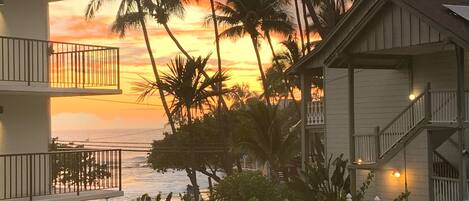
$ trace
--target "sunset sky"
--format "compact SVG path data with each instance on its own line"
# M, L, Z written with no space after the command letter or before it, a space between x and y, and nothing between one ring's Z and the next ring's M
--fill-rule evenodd
M165 125L166 120L158 97L154 97L141 104L136 103L138 93L132 90L132 83L141 80L140 76L152 78L150 63L144 43L142 34L138 31L130 31L125 38L120 38L109 30L117 9L117 1L108 1L96 18L90 21L85 20L84 13L88 0L68 0L50 3L50 32L51 40L120 47L122 95L107 96L53 98L51 105L52 119L52 130L89 128L94 129L121 128L161 128ZM187 7L185 18L181 19L173 18L169 24L181 44L194 56L204 56L211 52L215 53L211 57L209 68L216 69L216 59L213 29L211 25L204 26L204 18L211 12L206 5L193 5ZM223 39L221 43L222 66L228 70L231 79L228 84L230 86L235 83L248 83L253 90L260 90L260 84L257 80L259 73L252 45L249 38L245 38L237 40ZM166 63L180 53L163 28L149 21L149 30L152 44L159 68L162 72L167 69ZM262 42L261 55L265 67L270 66L271 54L266 43ZM274 38L274 44L278 44L279 38Z

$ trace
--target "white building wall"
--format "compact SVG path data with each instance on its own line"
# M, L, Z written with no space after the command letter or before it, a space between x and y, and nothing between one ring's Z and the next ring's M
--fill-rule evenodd
M32 95L0 95L0 106L2 106L4 111L0 116L0 154L12 153L48 152L48 142L49 144L51 130L50 125L50 98L46 96Z
M408 96L410 92L409 72L406 68L394 70L355 70L355 124L357 134L371 134L376 126L384 127L409 104ZM404 191L405 181L404 172L407 168L407 181L409 189L412 193L411 200L428 200L428 166L427 133L425 130L407 146L406 153L407 163L405 168L403 150L388 163L377 171L373 186L369 191L369 196L379 196L384 200L392 200ZM325 83L326 117L326 147L327 153L337 155L344 153L347 158L349 154L348 99L348 82L346 69L335 69L327 68L325 72L326 79ZM415 95L422 93L427 83L431 82L432 89L456 89L456 58L453 51L422 55L413 56L412 60L414 91ZM466 53L465 71L466 83L466 88L469 88L469 53ZM357 186L359 187L367 176L368 171L358 171L357 178ZM391 170L399 169L403 175L400 179L391 177Z
M403 108L407 106L409 102L408 97L409 92L408 73L407 69L389 70L383 70L357 69L355 72L355 129L357 134L372 134L376 126L384 127L394 117L400 113ZM348 110L348 82L347 69L342 69L326 68L325 93L326 107L327 153L336 155L344 153L348 159L349 141L348 137L349 133L348 119L349 115Z
M0 35L5 36L36 39L47 40L49 37L49 21L48 0L4 0L5 4L0 7Z

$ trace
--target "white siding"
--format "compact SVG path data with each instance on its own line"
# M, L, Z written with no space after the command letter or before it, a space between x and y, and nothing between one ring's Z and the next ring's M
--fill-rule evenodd
M393 200L398 197L401 193L405 191L405 183L407 179L408 189L411 193L409 200L414 201L425 201L429 200L429 195L428 166L426 165L428 162L427 135L427 131L423 131L420 135L416 137L413 141L408 144L405 150L401 150L393 159L379 169L375 171L375 177L371 186L367 192L366 197L370 200L376 196L378 196L384 201ZM357 185L359 188L365 179L369 171L361 170L357 172ZM391 175L394 170L397 170L401 173L401 177L396 178ZM404 159L404 152L405 154L406 161Z
M0 35L4 36L28 38L46 40L49 38L48 1L46 0L5 0L5 4L2 6L0 6Z
M430 82L432 89L456 89L456 57L454 51L448 51L446 52L442 52L430 54L414 56L412 60L413 60L414 78L414 87L415 93L421 93L424 89L427 83ZM466 89L469 89L469 53L466 53L465 58L465 85Z
M0 116L0 154L11 153L47 152L50 135L50 116L49 97L43 96L27 95L0 95L0 106L2 106L4 111Z
M341 69L325 68L325 95L326 117L326 150L328 154L332 154L336 156L343 153L345 158L349 158L349 141L348 134L349 136L348 107L348 84L347 69Z
M361 69L355 71L355 126L357 134L368 134L373 133L375 126L383 127L405 107L409 102L407 98L409 92L408 73L406 69L392 70L367 70ZM349 133L348 106L348 78L346 69L337 69L327 68L326 73L325 90L326 110L327 150L329 154L337 155L343 153L348 158L349 143L348 137Z

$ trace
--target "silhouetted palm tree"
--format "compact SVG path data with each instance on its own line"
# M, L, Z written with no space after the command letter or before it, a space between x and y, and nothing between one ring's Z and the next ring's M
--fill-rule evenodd
M355 0L303 0L308 10L308 13L311 18L313 23L311 32L316 32L324 39L336 25L341 19L347 11L347 5L353 3Z
M146 17L149 15L143 9L142 5L142 1L148 1L146 0L121 0L120 5L117 11L117 15L112 27L112 31L119 33L121 37L124 37L127 30L130 29L141 28L144 38L146 46L150 59L154 76L157 84L161 82L159 74L150 41L146 24ZM102 6L104 2L112 0L90 0L85 13L87 19L93 18ZM166 114L173 133L177 132L176 131L174 121L172 117L162 89L159 89L158 91L165 113Z
M211 88L212 85L228 79L228 78L224 73L220 72L215 73L212 77L205 78L202 71L204 71L209 57L203 58L201 57L189 59L184 59L183 57L177 56L171 63L169 66L170 72L163 74L160 84L146 80L145 82L137 84L136 89L142 91L141 97L147 96L157 89L163 89L166 93L165 95L173 97L172 103L170 107L172 115L177 114L182 118L182 122L187 125L190 133L191 133L192 125L193 121L197 114L203 114L199 112L205 109L203 108L217 97L221 93L223 94L228 92L227 90L221 91ZM194 192L195 200L198 200L199 192L199 188L197 182L195 162L195 154L194 157L194 167L190 170L186 170L194 187ZM189 146L193 149L195 145L193 143ZM190 142L195 142L192 138Z
M259 50L260 45L259 40L262 36L262 32L261 28L264 22L268 23L268 19L279 19L280 13L283 12L279 7L282 3L282 1L274 0L227 0L226 3L217 2L216 9L220 14L216 16L218 23L227 27L220 35L222 37L237 39L242 37L247 34L250 36L255 52L263 88L264 88L265 99L268 105L271 105L270 100L270 96L268 93L268 88ZM214 17L209 16L209 19Z

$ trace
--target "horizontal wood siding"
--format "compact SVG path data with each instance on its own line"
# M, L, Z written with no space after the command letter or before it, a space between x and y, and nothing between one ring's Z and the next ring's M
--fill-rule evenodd
M373 70L368 69L364 70L360 70L360 72L356 74L355 81L355 112L356 134L373 134L375 126L379 126L382 128L386 125L406 107L409 103L408 97L409 91L408 73L407 69L389 70Z
M391 70L361 70L355 70L355 121L357 134L368 134L373 133L375 126L383 127L388 123L407 106L409 89L407 69ZM348 137L349 133L348 126L348 84L347 69L341 69L327 68L326 73L325 90L326 110L327 150L329 154L337 155L343 153L348 157Z
M414 87L415 93L421 93L424 89L427 83L430 82L432 89L456 89L456 57L454 51L449 51L445 52L442 52L417 56L413 56L412 60L414 72ZM466 89L469 89L469 53L466 51L465 58L465 85Z
M325 89L326 123L326 149L327 153L336 156L340 154L345 154L344 157L349 159L349 140L348 136L349 132L348 111L348 82L347 69L325 68Z
M383 9L366 27L359 36L360 36L357 40L353 42L349 48L349 51L353 53L362 53L388 49L408 47L422 45L432 43L441 42L444 38L441 33L433 28L427 23L417 16L410 13L407 10L389 2Z
M423 131L420 135L415 138L411 143L409 143L405 150L401 150L395 157L382 167L375 171L375 177L371 185L366 194L366 200L374 200L374 196L379 196L382 200L391 201L397 198L401 193L405 191L405 178L407 175L408 189L411 193L409 200L414 201L425 201L429 200L428 169L427 165L428 161L427 152L427 131ZM357 171L357 187L361 186L369 171L363 170ZM391 175L394 170L398 170L401 174L401 178L396 178ZM406 162L404 159L404 152L405 154Z

